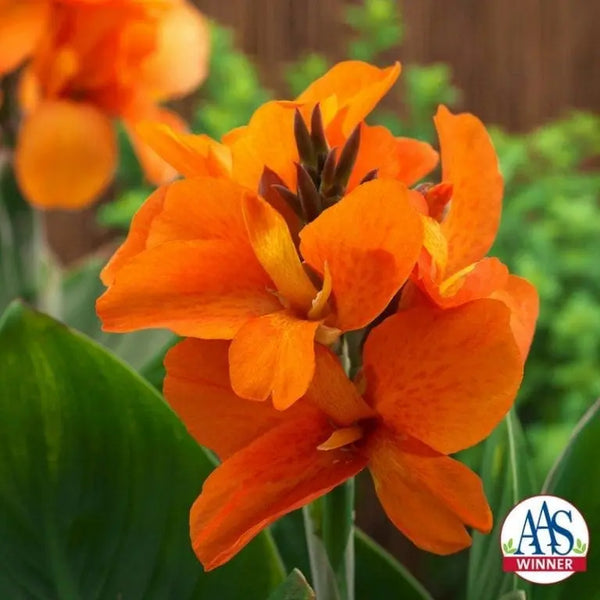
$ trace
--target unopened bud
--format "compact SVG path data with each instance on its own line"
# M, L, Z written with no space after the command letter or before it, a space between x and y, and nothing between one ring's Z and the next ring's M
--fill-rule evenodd
M340 157L335 172L335 181L337 185L344 189L348 182L357 157L360 143L360 123L353 131L347 140L341 152Z
M294 118L294 135L301 163L303 164L316 166L316 156L311 136L300 112L296 107Z
M313 148L317 155L326 155L329 149L325 134L320 105L317 103L311 115L311 132L310 134L312 141Z
M298 195L307 223L313 220L319 215L322 210L322 204L321 197L311 176L302 165L296 163L298 186Z

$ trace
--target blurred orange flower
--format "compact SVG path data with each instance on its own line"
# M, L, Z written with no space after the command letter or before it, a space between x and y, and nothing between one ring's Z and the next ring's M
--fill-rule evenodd
M511 333L509 308L497 300L482 299L451 310L420 306L394 315L373 330L366 341L363 358L364 370L359 386L365 390L361 397L357 387L347 378L336 356L328 348L317 346L317 365L313 380L305 396L286 412L275 411L268 403L257 404L238 398L230 387L228 375L228 342L187 339L171 350L166 359L167 375L164 388L166 397L198 442L214 450L223 461L207 480L190 513L193 548L207 570L225 563L266 526L281 516L316 499L366 467L370 469L380 501L392 522L419 547L440 554L455 552L471 544L465 525L488 533L493 520L478 476L447 455L471 446L487 436L511 406L521 379L523 360Z
M232 386L241 397L264 401L271 395L276 408L286 409L307 390L315 369L314 340L331 345L343 332L363 328L380 314L407 279L420 253L423 239L419 215L410 202L408 189L399 181L379 179L360 185L301 229L297 250L285 220L273 207L250 190L226 179L200 177L177 182L159 190L135 217L129 238L103 271L103 280L109 288L96 305L105 330L125 332L144 327L167 327L181 335L212 339L234 339L229 351Z
M167 123L181 131L185 125L176 114L158 107L159 103L191 92L205 77L208 57L208 31L203 17L192 5L182 0L39 0L0 0L0 36L9 43L3 44L0 54L0 74L13 68L26 58L30 58L20 78L20 102L26 117L18 136L15 161L19 183L28 199L40 208L80 208L92 202L111 180L116 166L117 146L111 119L119 118L123 120L148 178L156 184L174 177L174 171L160 159L135 135L135 125L140 120L151 119Z

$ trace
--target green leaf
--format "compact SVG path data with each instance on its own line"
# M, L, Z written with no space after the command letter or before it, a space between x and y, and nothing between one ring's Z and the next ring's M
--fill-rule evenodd
M489 536L473 531L473 543L469 556L467 600L479 600L483 598L497 598L504 593L520 588L527 589L528 584L519 579L513 574L503 572L499 538L502 524L509 510L521 500L535 492L522 430L517 416L511 411L499 425L485 442L482 463L479 470L487 497L494 515L494 527Z
M400 563L366 534L357 528L355 532L356 571L355 575L356 595L356 600L369 600L395 598L400 598L404 600L432 600L432 596L427 591L404 566Z
M515 590L503 595L498 599L501 600L527 600L527 595L525 591L521 590Z
M598 475L597 458L600 454L600 399L588 411L581 420L562 454L558 459L550 473L543 487L542 493L559 496L572 503L582 514L586 520L591 536L600 531L600 479ZM536 586L533 595L534 600L570 600L574 598L598 598L600 587L600 553L592 552L587 557L587 571L575 574L565 581L549 586Z
M99 223L104 226L127 230L133 217L150 194L152 190L141 187L127 190L117 199L98 208L97 218Z
M315 600L315 594L308 584L302 573L295 568L290 575L286 579L269 597L268 600Z
M212 465L210 458L191 438L157 392L131 370L99 346L53 320L14 303L0 320L0 553L0 598L45 600L166 599L264 600L283 578L279 557L269 536L262 535L224 567L205 575L189 544L188 511Z
M303 509L298 509L277 520L270 528L274 539L280 553L286 569L290 571L296 567L310 578L310 561L307 548L304 524Z

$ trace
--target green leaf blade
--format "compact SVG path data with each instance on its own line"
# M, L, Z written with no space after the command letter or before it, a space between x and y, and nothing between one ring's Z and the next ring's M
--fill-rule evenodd
M535 488L529 466L523 433L517 416L511 411L497 427L485 443L480 473L486 494L494 515L494 526L492 532L486 535L473 531L473 543L469 557L467 592L467 600L479 600L483 598L498 598L503 594L519 588L527 590L528 584L518 579L516 575L502 572L502 554L500 548L500 533L503 521L510 509L521 500L535 492ZM506 552L515 551L511 543L508 548L504 548Z
M557 460L544 485L542 493L559 496L572 503L584 515L593 544L593 535L600 531L600 479L598 475L597 458L600 454L600 398L581 419L563 453ZM532 596L534 600L570 600L574 598L589 598L595 600L600 597L600 553L592 551L587 556L587 571L573 575L565 581L549 586L536 586ZM585 553L584 545L580 539L581 554Z
M294 569L282 584L269 596L268 600L315 600L315 595L313 590L311 589L302 573L298 570Z
M356 568L356 600L366 600L394 598L402 598L402 600L433 600L431 595L413 575L392 556L361 530L355 529Z
M138 375L99 346L49 318L13 303L0 321L0 485L0 597L20 599L102 600L106 598L149 599L176 598L180 599L239 598L242 586L245 598L263 600L283 578L281 563L271 538L263 534L224 568L205 575L190 546L188 520L189 508L214 464L187 432L157 392ZM236 582L224 591L223 581Z

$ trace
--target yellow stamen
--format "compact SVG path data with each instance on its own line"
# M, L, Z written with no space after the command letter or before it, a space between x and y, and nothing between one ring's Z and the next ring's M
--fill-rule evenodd
M362 428L357 425L347 427L335 430L328 439L317 447L317 449L325 451L337 449L350 444L362 438L363 434Z
M312 306L308 313L308 318L311 320L319 320L323 318L328 308L328 301L331 294L332 288L331 274L327 263L325 260L324 267L324 275L322 288L316 295L312 301Z
M461 288L467 275L475 269L476 264L472 264L462 269L442 282L439 287L440 294L443 296L452 296Z
M424 236L424 247L432 258L436 269L436 278L443 276L446 267L448 254L447 240L442 231L439 223L430 217L422 216Z

